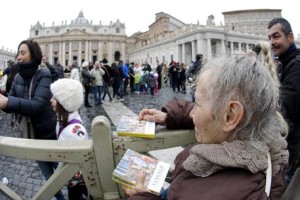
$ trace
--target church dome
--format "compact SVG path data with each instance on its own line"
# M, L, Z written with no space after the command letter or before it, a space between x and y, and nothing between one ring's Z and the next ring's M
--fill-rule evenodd
M84 18L84 15L82 11L81 10L78 16L75 20L72 20L71 25L77 25L75 26L82 25L88 25L90 24L88 20Z

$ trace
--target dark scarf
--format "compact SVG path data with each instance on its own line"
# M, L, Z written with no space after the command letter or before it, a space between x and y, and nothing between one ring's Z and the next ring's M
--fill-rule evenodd
M35 63L31 61L32 62L22 63L18 63L18 67L20 76L24 79L27 80L31 79L34 75L38 69L38 65Z
M297 48L295 44L291 44L284 54L283 53L280 57L279 55L279 59L281 63L285 63L286 62L288 57L292 55L294 51L295 52L297 49Z

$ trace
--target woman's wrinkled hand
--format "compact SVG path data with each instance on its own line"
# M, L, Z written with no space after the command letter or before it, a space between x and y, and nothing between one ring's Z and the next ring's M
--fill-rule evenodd
M148 121L155 122L163 126L167 125L166 124L166 121L167 113L163 112L159 110L153 109L143 109L139 114L139 120L143 120Z
M140 171L137 175L136 182L136 186L133 188L129 188L122 186L122 188L124 191L126 195L131 196L138 192L144 192L148 191L144 185L146 174L144 171Z

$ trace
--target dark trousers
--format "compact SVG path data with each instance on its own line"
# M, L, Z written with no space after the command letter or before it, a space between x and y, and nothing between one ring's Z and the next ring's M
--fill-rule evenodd
M161 89L161 84L162 82L161 75L158 75L158 89Z
M119 96L121 98L123 98L123 96L120 92L120 82L117 82L116 79L113 85L113 99L116 95Z
M84 87L85 91L84 100L84 104L85 106L89 105L88 98L89 92L91 87L90 84L85 84Z
M127 89L129 81L129 78L125 78L123 88L124 86L124 91L123 89L124 93L123 95L126 95L127 93Z
M150 87L150 95L154 96L154 87Z
M68 199L71 200L83 200L88 199L88 192L85 184L78 184L72 187L67 187L68 189Z
M130 88L131 92L134 92L135 90L134 84L135 78L131 76L130 79Z
M106 96L106 93L111 101L112 99L109 89L108 84L109 83L104 82L103 85L103 92L104 90L102 99L104 100Z

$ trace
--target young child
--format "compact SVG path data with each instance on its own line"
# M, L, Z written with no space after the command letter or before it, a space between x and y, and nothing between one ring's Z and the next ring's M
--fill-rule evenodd
M88 139L86 128L83 126L82 121L78 112L77 111L83 102L83 88L82 84L78 81L72 79L64 78L58 80L51 84L50 88L53 95L51 102L53 108L57 115L57 119L56 132L58 140L81 140ZM68 191L68 195L69 199L88 199L87 191L81 172L77 172L71 180L67 184Z
M134 81L135 89L135 93L140 93L140 84L141 74L141 70L137 63L136 62L134 69Z
M154 74L151 70L148 80L148 85L150 89L150 93L151 97L154 97L154 90L156 85L156 81L154 75Z
M158 78L159 76L157 72L154 72L155 84L154 90L154 94L156 94L157 96L159 88L158 87Z

